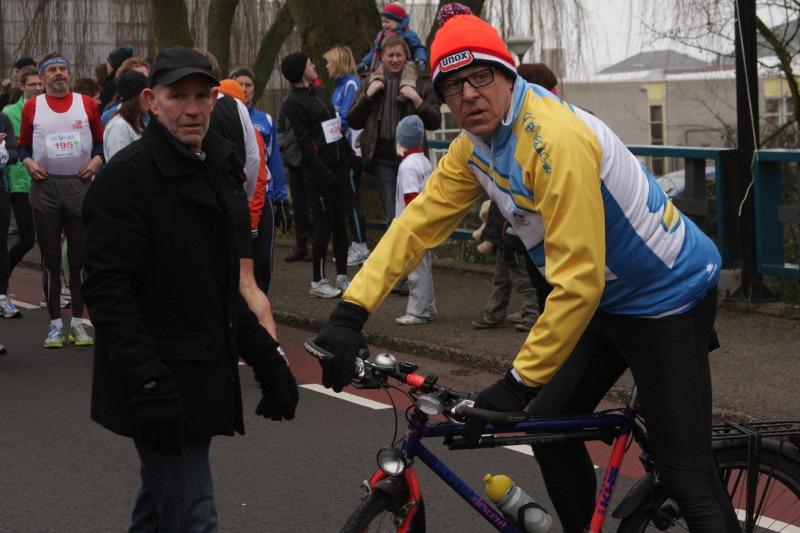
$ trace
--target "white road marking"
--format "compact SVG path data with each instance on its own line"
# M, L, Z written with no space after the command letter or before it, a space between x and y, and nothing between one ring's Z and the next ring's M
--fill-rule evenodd
M533 450L530 445L511 445L503 447L506 449L526 455L530 456L534 456Z
M336 393L329 389L319 384L304 384L299 387L333 397L338 399L343 400L375 410L390 409L390 405L375 401L345 392Z
M796 526L764 516L762 516L757 522L756 526L772 531L777 531L783 533L800 533L800 527ZM744 523L746 516L745 510L740 509L736 509L737 518Z

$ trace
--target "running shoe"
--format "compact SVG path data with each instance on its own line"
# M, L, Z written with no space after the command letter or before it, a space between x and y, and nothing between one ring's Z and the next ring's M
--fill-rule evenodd
M87 325L83 323L79 323L72 326L70 330L69 341L78 346L90 346L94 344L94 340L92 336L88 331Z
M352 242L348 251L347 262L347 266L357 266L363 264L368 257L370 252L366 243L360 243Z
M339 289L332 286L328 280L324 278L316 282L312 281L309 293L311 297L326 298L326 299L335 298L341 295L342 291Z
M347 275L337 275L335 285L335 287L343 292L346 291L350 284L350 281Z
M427 318L421 317L414 315L409 314L405 314L395 319L396 323L403 325L418 325L427 323L435 319L433 318Z
M62 334L62 327L51 324L46 338L43 344L45 348L62 348L64 345L64 338Z
M0 295L0 315L4 318L19 318L23 315L21 313L13 302L10 296L4 295Z

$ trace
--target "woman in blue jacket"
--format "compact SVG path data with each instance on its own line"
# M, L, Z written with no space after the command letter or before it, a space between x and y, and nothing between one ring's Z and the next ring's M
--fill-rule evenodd
M330 99L341 121L342 133L350 144L355 154L348 176L348 182L352 193L347 210L347 214L351 229L352 239L348 253L347 262L348 266L356 266L362 264L370 254L366 241L366 230L365 219L360 209L359 197L362 165L360 148L356 143L361 130L351 130L346 118L361 80L355 74L355 62L351 50L346 47L334 47L323 54L326 64L326 68L329 76L337 84Z

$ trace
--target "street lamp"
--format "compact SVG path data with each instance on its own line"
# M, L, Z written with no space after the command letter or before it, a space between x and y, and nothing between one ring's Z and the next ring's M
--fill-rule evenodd
M519 63L522 63L522 56L529 50L533 43L533 38L528 35L513 35L507 38L506 43L512 52L514 52L518 57Z

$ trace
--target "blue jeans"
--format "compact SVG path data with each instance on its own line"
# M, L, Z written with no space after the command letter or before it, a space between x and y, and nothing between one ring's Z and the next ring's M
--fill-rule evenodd
M380 159L374 159L372 167L372 174L377 187L384 212L387 225L395 218L395 205L396 199L397 177L399 165L399 161L392 161Z
M205 440L186 442L180 455L167 456L143 446L134 440L140 458L142 484L137 495L132 515L132 523L128 533L217 533L218 523L209 458L210 437Z

